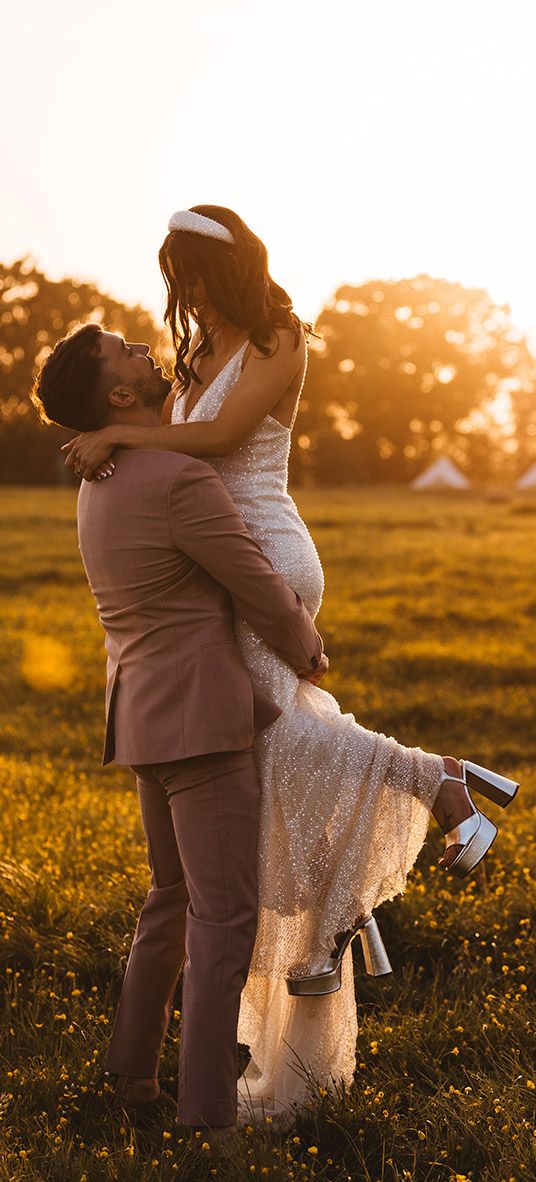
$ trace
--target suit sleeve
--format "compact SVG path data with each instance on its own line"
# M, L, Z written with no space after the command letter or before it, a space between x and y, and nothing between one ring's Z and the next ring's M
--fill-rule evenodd
M173 541L177 548L187 554L230 592L236 613L247 621L257 634L300 674L316 669L323 651L322 641L301 599L274 570L264 553L249 533L232 500L219 477L210 466L201 461L189 458L171 484L168 495L169 524Z

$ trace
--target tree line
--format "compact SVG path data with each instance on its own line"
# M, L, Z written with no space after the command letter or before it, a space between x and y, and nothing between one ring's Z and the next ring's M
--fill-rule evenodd
M513 326L508 308L495 305L486 291L421 275L399 281L373 281L357 286L341 286L320 313L310 342L308 371L293 436L290 479L295 483L403 482L411 478L439 454L448 453L473 480L513 477L523 471L536 457L536 364L524 335ZM53 282L27 258L6 267L0 264L0 479L5 483L40 484L70 482L58 447L70 433L40 425L28 396L36 370L56 341L78 323L90 318L130 339L147 341L160 360L170 364L169 339L145 309L116 301L92 284L69 279Z
M60 447L74 432L41 425L29 397L35 373L57 341L80 322L93 319L112 331L121 331L128 339L148 341L153 351L159 350L162 335L148 312L140 306L130 307L101 292L95 285L67 278L60 281L53 281L40 271L30 259L21 259L8 268L0 264L0 480L4 483L44 484L71 483L72 479L65 467Z

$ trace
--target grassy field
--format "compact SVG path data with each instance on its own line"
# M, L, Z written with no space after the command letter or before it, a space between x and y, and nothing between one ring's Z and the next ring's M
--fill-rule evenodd
M356 1084L346 1093L318 1095L292 1135L281 1139L267 1126L242 1132L229 1162L217 1162L206 1150L194 1155L162 1119L139 1131L111 1109L102 1073L106 1044L136 917L149 881L133 783L127 771L100 769L104 664L102 636L76 548L75 497L70 491L1 489L0 774L1 829L0 946L3 1015L0 1054L0 1182L138 1182L193 1178L414 1182L518 1182L535 1176L534 955L534 828L536 729L534 725L536 500L489 503L473 494L417 494L385 489L301 492L296 496L325 562L327 589L320 622L332 666L326 686L366 725L394 734L403 742L487 763L522 781L522 791L507 813L488 809L502 829L484 868L463 883L446 880L434 867L442 843L434 826L405 895L381 909L382 929L396 973L383 982L366 979L355 962L360 1028ZM160 1074L172 1084L180 1028L180 992Z

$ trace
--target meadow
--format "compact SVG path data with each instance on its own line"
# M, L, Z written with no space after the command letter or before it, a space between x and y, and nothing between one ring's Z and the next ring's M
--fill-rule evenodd
M327 589L319 623L332 666L325 684L364 725L396 735L401 741L491 765L522 782L522 790L508 810L487 809L501 830L485 865L466 881L451 881L435 868L442 841L434 824L405 893L378 913L395 973L382 981L365 978L356 949L356 994L360 1026L356 1080L352 1088L325 1094L311 1085L311 1108L287 1137L278 1136L269 1125L242 1130L229 1160L217 1159L208 1148L193 1153L163 1116L138 1128L112 1107L103 1069L106 1046L136 917L149 883L133 780L126 770L100 768L104 672L103 638L77 550L73 491L1 489L0 766L0 957L2 1020L0 1054L0 1182L168 1182L175 1178L348 1182L516 1182L535 1177L534 944L536 751L534 716L536 592L536 498L488 500L478 494L419 494L393 489L305 490L295 494L325 564ZM173 1088L180 1028L180 988L162 1063L161 1080Z

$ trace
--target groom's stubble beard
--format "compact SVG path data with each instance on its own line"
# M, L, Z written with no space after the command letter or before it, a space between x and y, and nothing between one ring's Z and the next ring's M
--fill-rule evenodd
M144 409L148 409L161 410L168 395L171 389L172 384L170 380L162 375L153 373L150 380L139 381L131 383L131 388L141 400Z

